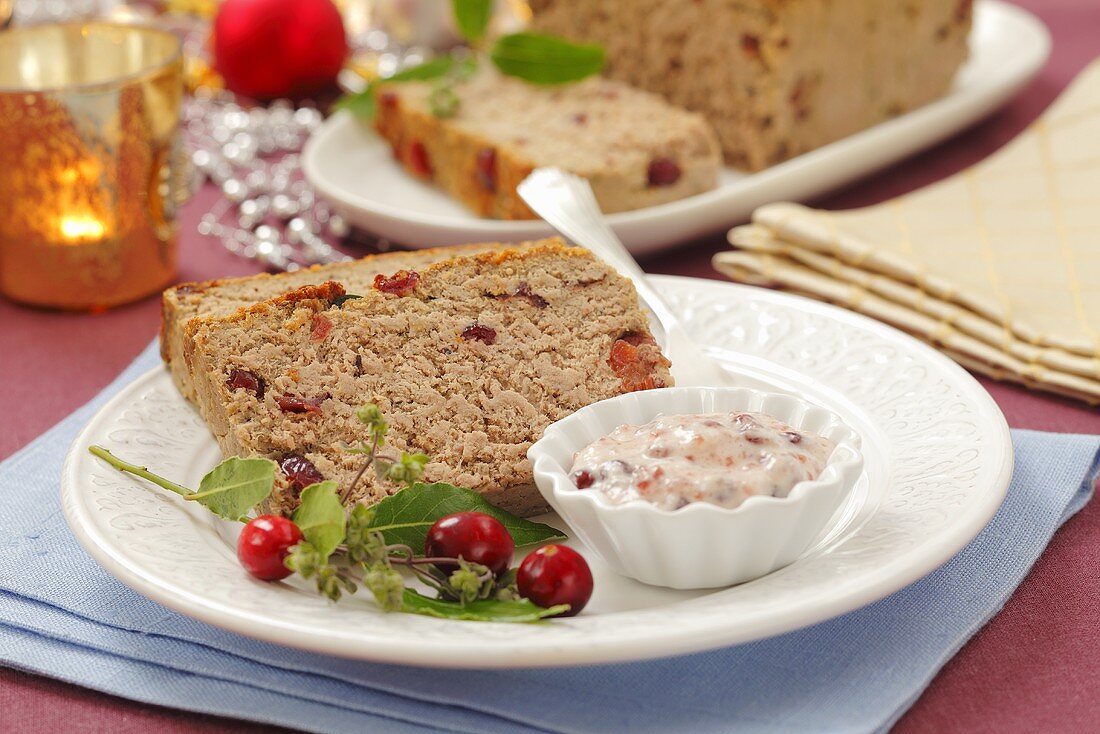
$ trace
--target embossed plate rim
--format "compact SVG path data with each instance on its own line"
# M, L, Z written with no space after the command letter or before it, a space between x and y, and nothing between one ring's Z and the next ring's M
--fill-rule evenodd
M863 527L836 545L756 582L666 606L589 615L538 626L459 622L404 615L373 614L368 605L332 605L295 587L248 581L203 510L167 494L154 492L93 462L85 447L107 435L103 426L126 411L140 387L159 380L171 384L166 371L159 368L143 376L104 406L73 443L62 473L62 505L73 532L100 565L136 591L177 611L240 634L322 653L377 661L449 667L496 668L606 663L681 654L750 641L821 622L889 595L945 563L984 527L1002 502L1012 470L1012 448L1007 423L990 396L967 372L943 355L895 329L860 315L801 297L722 282L687 278L657 277L656 284L675 299L710 299L709 303L787 313L790 324L808 318L839 329L832 339L868 338L958 391L949 395L975 416L968 425L977 447L973 485L940 531L895 555L891 546L906 533L893 530L882 513L899 511L891 494L891 508L880 506ZM92 499L96 475L130 483L126 491L202 556L201 584L186 589L168 572L143 567L139 555L146 552L146 563L170 564L164 555L124 533L106 531ZM885 546L863 550L865 567L858 575L799 585L799 575L844 570L844 557L875 521L886 523ZM696 318L697 308L687 305L689 329L707 327ZM180 569L199 561L171 559ZM906 520L903 498L897 520ZM191 411L180 397L179 409Z

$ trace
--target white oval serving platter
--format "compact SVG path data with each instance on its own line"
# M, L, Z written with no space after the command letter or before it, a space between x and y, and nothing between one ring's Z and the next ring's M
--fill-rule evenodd
M725 169L716 190L663 205L608 216L609 224L635 255L664 249L746 220L756 207L777 201L804 201L870 174L942 140L972 124L1004 104L1038 72L1050 54L1050 37L1044 25L1028 12L999 0L979 0L975 5L970 59L962 68L950 93L940 100L859 133L754 174ZM507 221L480 218L435 187L408 176L393 158L387 144L368 126L344 111L329 118L307 144L302 157L303 171L320 195L343 213L351 223L385 239L411 247L428 247L478 241L519 241L550 236L554 231L541 220Z
M836 413L861 436L865 472L827 530L794 564L752 582L720 590L680 591L647 586L615 574L589 554L596 581L594 598L580 616L537 625L464 622L382 612L363 594L332 605L304 583L265 583L251 579L237 563L233 547L240 524L220 521L199 506L111 468L86 452L89 444L101 443L117 454L191 486L221 458L215 442L198 415L177 392L164 368L148 372L103 407L74 442L64 468L61 486L64 513L75 535L104 568L135 590L179 612L241 634L322 653L387 662L450 667L533 667L642 659L710 649L774 635L820 622L884 597L942 565L984 527L1004 498L1012 467L1012 447L1006 423L994 401L969 374L938 352L879 322L831 306L790 295L716 281L657 276L653 281L683 317L689 331L723 362L734 367L745 386L797 394Z

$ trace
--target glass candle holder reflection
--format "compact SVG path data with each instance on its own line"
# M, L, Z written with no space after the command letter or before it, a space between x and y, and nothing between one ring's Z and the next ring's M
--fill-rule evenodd
M0 34L0 293L26 304L69 309L99 309L131 301L160 290L175 280L177 263L176 207L189 192L178 130L183 84L183 61L179 40L172 34L154 29L97 23L28 27Z

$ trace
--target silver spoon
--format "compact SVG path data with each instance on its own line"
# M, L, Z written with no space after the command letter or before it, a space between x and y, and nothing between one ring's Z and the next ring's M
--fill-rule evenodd
M533 211L568 239L590 250L615 268L619 273L633 281L641 301L652 311L665 333L665 350L672 363L671 372L678 386L721 386L733 384L731 376L687 335L675 313L649 283L643 271L605 221L587 181L557 168L539 168L532 172L517 188L517 192Z

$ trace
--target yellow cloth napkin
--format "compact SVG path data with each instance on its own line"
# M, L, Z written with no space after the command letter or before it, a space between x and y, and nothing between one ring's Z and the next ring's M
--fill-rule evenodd
M919 336L975 371L1100 404L1100 62L1089 65L1037 122L1003 149L972 168L907 195L864 209L828 213L785 202L763 207L754 212L752 224L731 230L729 240L738 250L715 255L714 267L735 280L784 288L863 312Z

